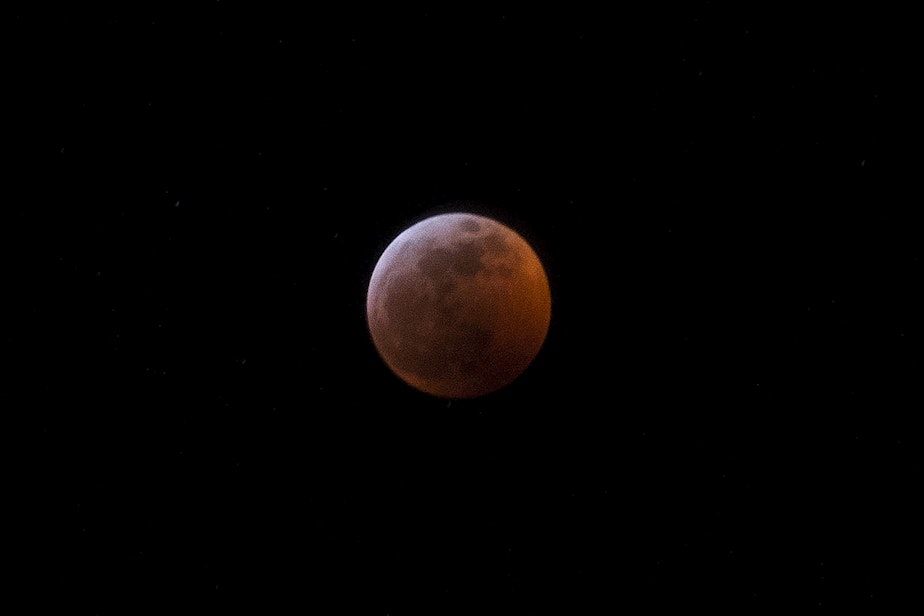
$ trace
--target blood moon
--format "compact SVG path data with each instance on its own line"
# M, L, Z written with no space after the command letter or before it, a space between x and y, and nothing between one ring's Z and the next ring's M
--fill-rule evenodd
M474 398L500 389L518 377L535 358L546 337L550 321L551 299L547 276L536 253L519 234L493 219L468 213L446 213L424 219L399 234L384 251L374 269L367 292L367 318L372 339L381 357L394 373L410 385L426 393L445 398Z

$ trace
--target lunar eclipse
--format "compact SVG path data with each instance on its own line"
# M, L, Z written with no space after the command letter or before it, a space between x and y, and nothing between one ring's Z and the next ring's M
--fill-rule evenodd
M516 379L536 357L547 335L551 313L551 296L547 276L535 251L522 236L494 219L468 213L447 213L426 218L400 233L386 248L374 268L367 292L367 320L372 339L381 358L398 377L418 390L443 398L473 398L496 391Z

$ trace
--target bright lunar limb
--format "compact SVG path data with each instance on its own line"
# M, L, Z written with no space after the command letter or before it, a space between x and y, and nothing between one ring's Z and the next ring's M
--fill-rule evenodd
M468 213L447 213L424 219L398 235L385 250L374 269L367 293L367 318L372 339L381 357L394 373L411 386L435 396L450 398L471 398L490 393L510 383L526 369L542 347L550 324L551 298L547 276L536 253L518 233L491 218Z

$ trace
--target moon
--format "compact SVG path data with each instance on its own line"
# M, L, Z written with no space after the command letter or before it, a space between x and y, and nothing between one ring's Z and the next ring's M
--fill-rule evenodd
M496 391L516 379L534 360L546 338L551 316L551 297L548 279L537 254L523 237L494 219L469 213L446 213L426 218L403 231L388 245L373 270L367 293L367 321L374 345L387 366L406 383L423 392L442 398L473 398Z

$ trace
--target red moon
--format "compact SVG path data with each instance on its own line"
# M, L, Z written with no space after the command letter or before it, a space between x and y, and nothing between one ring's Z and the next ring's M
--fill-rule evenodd
M493 392L517 378L535 358L547 335L551 312L551 296L547 276L536 253L518 233L491 218L467 213L448 213L424 219L399 234L384 251L374 269L367 292L367 319L372 339L383 360L398 377L418 390L443 398L473 398Z

